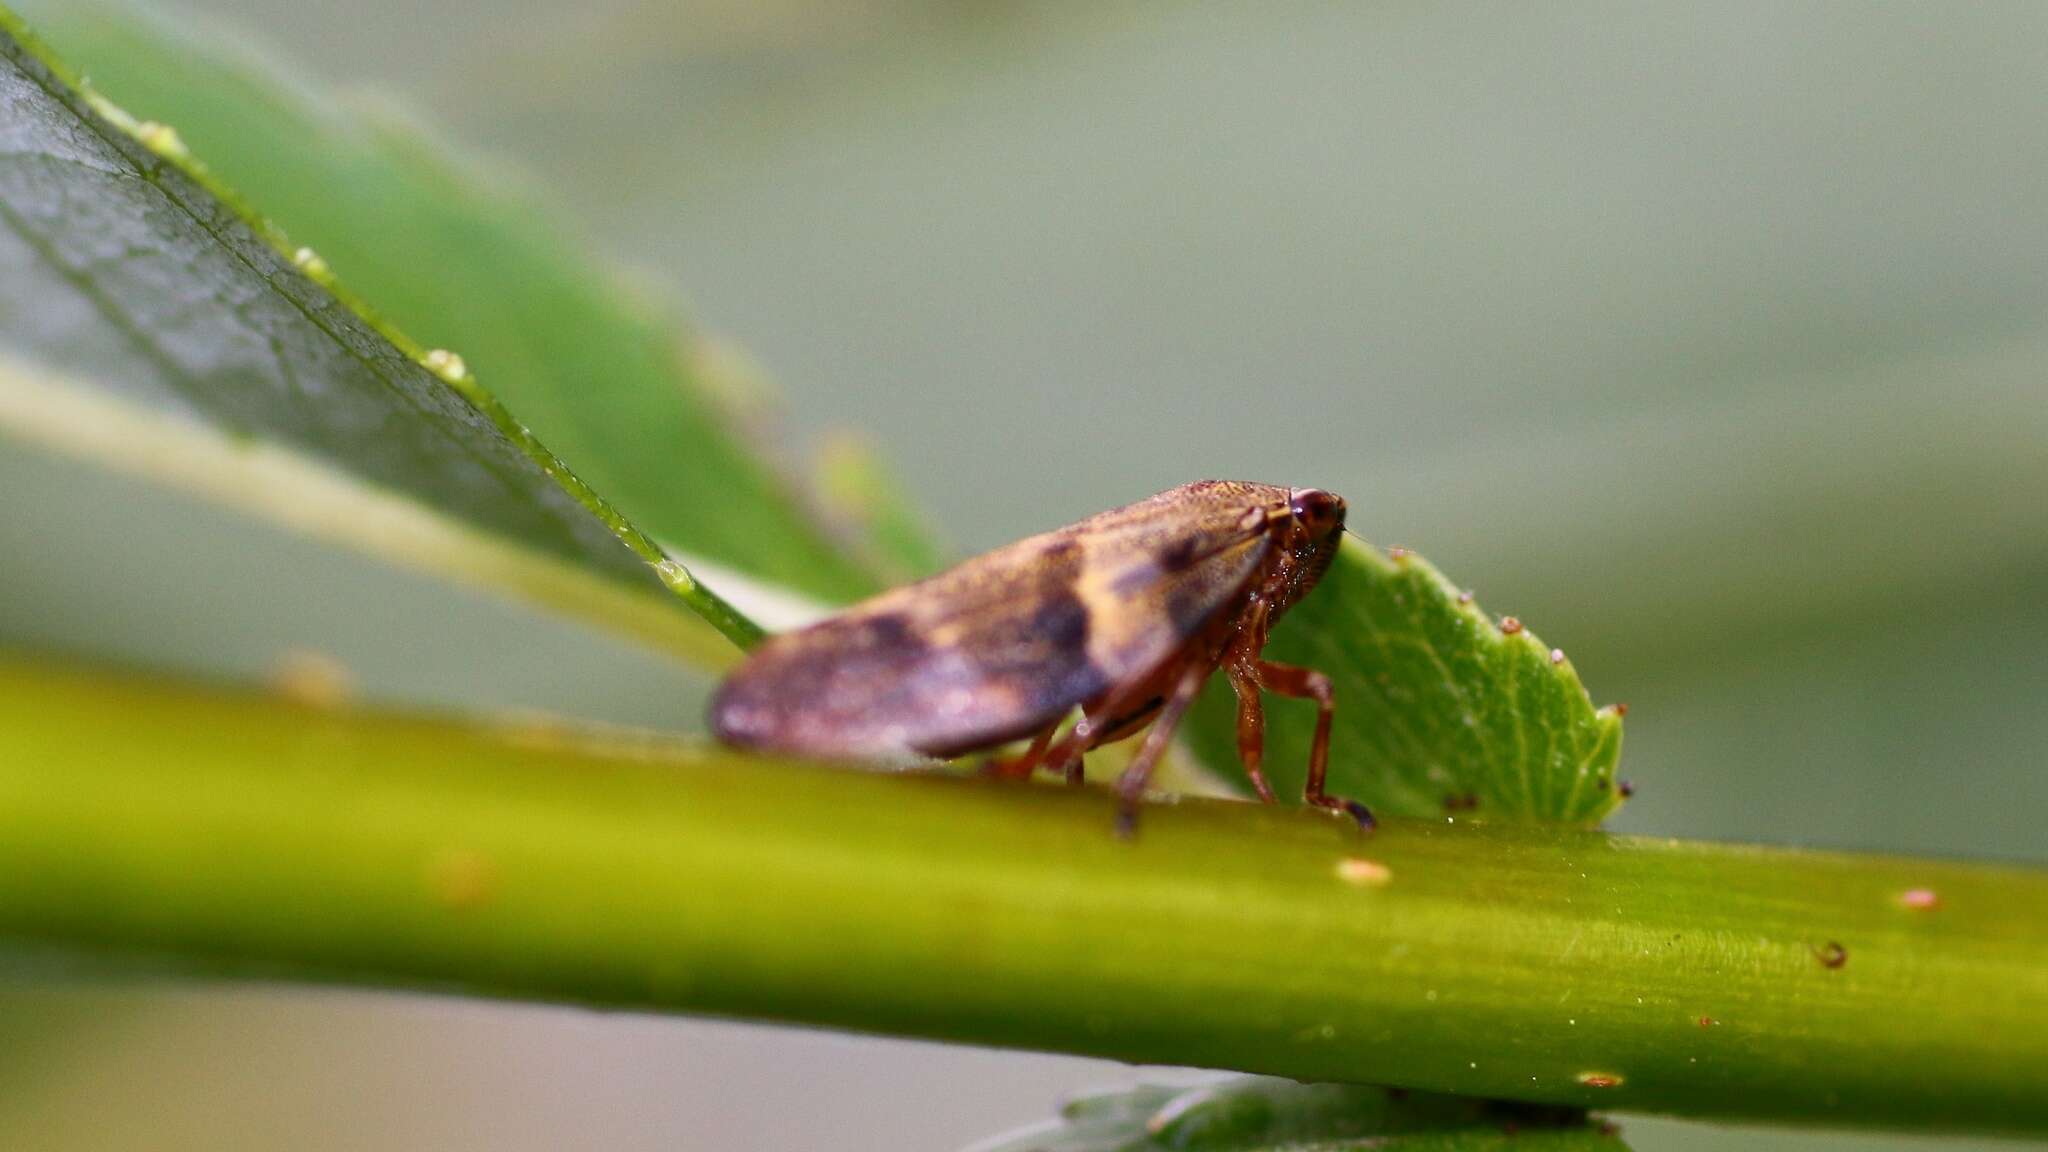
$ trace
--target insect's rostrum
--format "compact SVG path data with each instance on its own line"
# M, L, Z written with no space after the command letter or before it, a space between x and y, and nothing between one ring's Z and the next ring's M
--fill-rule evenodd
M995 767L1004 774L1027 775L1042 766L1078 779L1079 759L1088 749L1151 723L1153 728L1119 784L1129 813L1182 714L1211 673L1225 671L1240 699L1240 755L1262 798L1273 799L1261 770L1264 734L1260 690L1317 700L1320 712L1307 789L1310 802L1347 811L1354 807L1322 793L1332 704L1328 679L1316 671L1266 662L1259 656L1272 623L1315 585L1338 547L1346 511L1342 499L1323 490L1204 480L972 558L934 577L875 597L814 625L767 640L725 681L711 705L711 727L720 739L737 746L824 758L865 760L958 756L1032 738L1026 752ZM1078 709L1081 717L1062 732L1063 722Z

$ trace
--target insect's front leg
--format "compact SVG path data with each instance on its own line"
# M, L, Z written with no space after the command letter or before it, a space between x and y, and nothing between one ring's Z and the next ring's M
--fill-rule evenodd
M1359 802L1327 794L1325 787L1329 743L1334 710L1333 692L1329 677L1316 670L1261 660L1256 663L1255 671L1259 684L1267 689L1293 698L1314 700L1318 707L1318 718L1311 749L1309 770L1304 793L1304 802L1324 808L1348 813L1362 828L1371 829L1376 822L1369 809Z
M1238 703L1238 750L1243 767L1261 800L1270 804L1276 802L1276 797L1262 770L1265 727L1260 689L1255 669L1234 663L1228 669L1227 673Z
M1241 763L1262 802L1275 804L1276 798L1262 770L1265 726L1259 675L1259 653L1265 645L1269 620L1269 602L1262 593L1251 598L1245 609L1242 622L1228 643L1223 660L1238 704L1238 749Z

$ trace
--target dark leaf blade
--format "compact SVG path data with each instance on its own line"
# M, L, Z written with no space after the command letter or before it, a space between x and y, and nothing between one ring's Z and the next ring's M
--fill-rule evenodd
M581 253L562 229L503 175L463 165L443 146L389 110L337 105L221 46L124 3L29 4L44 34L104 92L135 114L173 125L216 174L249 199L395 325L428 346L449 348L572 469L655 541L693 557L828 601L849 600L879 587L876 577L851 560L799 494L759 460L729 425L714 394L720 358Z
M481 412L351 314L183 172L92 113L14 39L0 39L0 106L5 108L8 144L0 165L0 233L9 299L0 330L10 348L62 365L90 343L111 338L147 370L121 372L120 391L159 410L194 414L228 430L261 430L328 455L359 461L371 480L439 503L464 519L620 575L639 575L638 566L611 534L491 427ZM331 419L302 401L313 390L340 413Z
M1581 1112L1357 1085L1307 1084L1269 1077L1232 1077L1188 1088L1152 1084L1077 1098L1065 1105L1057 1119L975 1145L972 1152L1255 1152L1291 1148L1461 1152L1497 1148L1529 1148L1560 1152L1597 1149L1626 1152L1612 1130L1588 1122Z
M1282 620L1266 650L1268 659L1320 669L1332 678L1336 700L1329 787L1388 815L1595 824L1620 804L1614 773L1620 752L1621 719L1617 708L1594 708L1571 663L1519 624L1498 624L1422 558L1401 551L1391 555L1349 538L1320 585ZM1312 707L1269 698L1266 770L1281 794L1299 796L1315 720ZM1191 715L1187 734L1196 751L1222 779L1236 783L1235 703L1227 684L1211 683Z
M72 451L96 434L100 462L214 491L262 472L248 462L273 449L311 492L343 502L309 518L287 508L280 517L360 546L379 518L405 521L405 544L381 541L395 559L526 595L716 664L724 645L658 595L664 582L730 640L744 644L759 634L565 467L481 388L456 357L424 353L341 294L323 267L212 182L171 128L134 119L109 101L84 93L5 10L0 10L0 345L0 429L46 447ZM107 412L109 428L79 429L76 413ZM113 422L140 436L133 445L110 442Z

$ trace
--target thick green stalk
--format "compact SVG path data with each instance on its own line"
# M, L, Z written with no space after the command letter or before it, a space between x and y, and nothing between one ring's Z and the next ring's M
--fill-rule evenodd
M334 711L19 661L0 661L0 934L133 956L179 955L198 972L246 972L733 1016L1624 1110L1949 1129L2048 1132L2048 874L2011 868L1456 824L1392 824L1369 838L1318 814L1196 800L1147 810L1135 840L1118 840L1104 796L1049 787L807 769L640 740L599 742L554 731L490 732L434 721Z

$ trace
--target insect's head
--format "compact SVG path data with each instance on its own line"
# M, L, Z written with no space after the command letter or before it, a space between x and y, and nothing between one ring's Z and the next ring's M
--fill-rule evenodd
M1342 498L1326 491L1314 488L1293 489L1290 496L1290 509L1296 521L1312 540L1321 540L1333 536L1343 528L1346 512L1346 504Z
M1269 590L1274 608L1281 612L1302 597L1324 574L1338 549L1347 509L1342 498L1321 489L1302 488L1289 491L1289 512L1292 523L1282 546L1283 561Z

